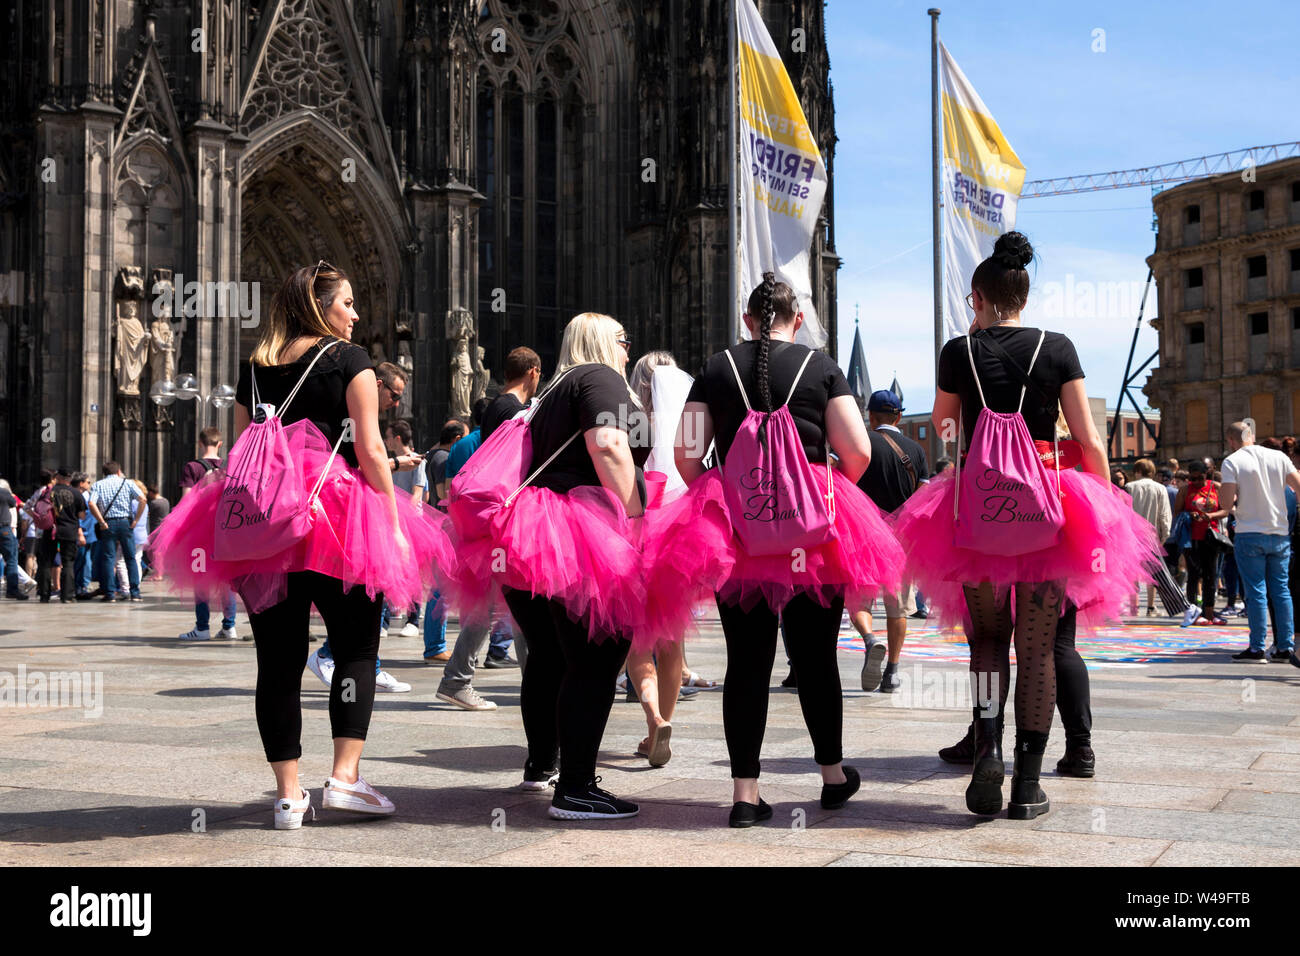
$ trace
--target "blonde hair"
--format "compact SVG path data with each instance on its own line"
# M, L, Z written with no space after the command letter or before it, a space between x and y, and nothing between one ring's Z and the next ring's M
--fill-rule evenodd
M619 360L621 347L618 343L618 333L623 326L610 316L598 313L586 312L573 317L566 326L563 334L557 368L557 374L577 365L588 364L603 364L624 375L620 368Z
M290 273L272 299L269 319L250 358L255 364L265 366L277 364L281 352L288 343L300 337L309 336L338 337L323 314L333 303L347 277L343 272L327 262L321 261L318 265L301 267Z
M148 489L144 482L139 479L129 479L138 489L142 497L146 496Z
M1055 433L1058 440L1068 438L1070 434L1069 427L1064 414L1063 407L1058 405L1058 416L1055 425Z
M647 409L652 406L652 384L655 369L659 367L677 367L673 354L666 351L659 350L647 353L638 360L629 379L629 387L641 402L642 406Z
M1154 464L1150 459L1143 458L1137 460L1134 464L1134 472L1140 478L1153 478L1156 473L1156 468Z

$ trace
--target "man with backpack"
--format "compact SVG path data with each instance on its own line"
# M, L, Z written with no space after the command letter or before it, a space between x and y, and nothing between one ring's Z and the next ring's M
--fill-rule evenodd
M40 603L49 603L51 599L51 582L56 556L61 560L60 603L74 603L76 599L76 586L74 569L80 530L80 520L85 512L85 506L80 494L69 486L70 472L60 466L54 474L52 484L46 487L34 501L31 510L38 533L38 587Z
M219 470L222 466L221 449L223 439L220 429L214 426L209 426L200 431L198 443L198 457L184 465L179 484L181 491L180 498L184 499L207 475ZM202 641L211 639L209 601L196 599L195 607L196 623L194 629L178 636L180 640ZM218 639L236 640L238 636L235 628L236 598L233 592L227 592L223 598L222 628L217 635Z
M869 422L868 434L871 445L871 461L857 484L885 514L895 512L929 477L924 448L901 432L897 425L901 418L901 400L891 390L878 390L871 395L867 407ZM907 617L915 611L910 582L904 582L902 594L884 594L887 625L887 648L874 639L871 629L869 608L852 614L852 622L864 640L866 654L861 676L862 690L891 693L901 684L897 670L907 628Z

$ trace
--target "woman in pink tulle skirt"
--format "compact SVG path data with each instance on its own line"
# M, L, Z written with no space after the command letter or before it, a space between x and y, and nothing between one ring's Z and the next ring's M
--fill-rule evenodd
M273 820L277 829L295 829L314 810L298 779L301 739L300 684L308 653L310 616L313 605L325 621L336 664L329 702L334 751L333 772L324 785L323 807L372 814L392 814L394 806L359 775L359 763L374 701L381 610L385 596L399 607L423 599L439 571L454 570L454 553L438 513L414 506L407 495L394 496L390 461L383 444L377 415L397 402L404 379L398 370L392 387L378 380L365 350L349 341L356 317L350 281L325 261L293 271L273 299L270 316L250 362L243 364L236 391L235 432L238 438L254 418L279 417L292 466L318 495L307 534L275 551L275 538L263 542L257 559L222 554L229 537L216 538L219 515L229 529L231 504L224 472L213 472L181 501L150 539L157 565L174 586L210 594L228 587L240 592L249 612L258 658L256 713L264 750L278 781ZM230 453L230 471L253 446L236 442Z
M1150 580L1145 568L1156 548L1152 529L1133 512L1130 498L1110 484L1105 449L1095 430L1075 346L1064 335L1022 327L1019 319L1030 289L1026 268L1034 254L1025 236L1013 232L1000 237L993 254L974 271L968 302L976 315L969 336L951 340L941 353L933 425L950 440L959 426L969 446L982 408L991 424L998 412L1011 428L1017 411L1046 469L1045 495L1059 496L1064 521L1055 544L1019 554L997 537L1007 525L979 525L988 515L963 517L988 546L958 546L953 503L960 487L978 480L974 473L949 470L918 490L895 515L895 530L907 553L907 572L946 624L964 623L971 649L970 667L974 697L974 768L966 803L972 812L991 815L1001 811L1004 770L1001 751L1002 711L1010 682L1009 649L1013 634L1016 648L1016 756L1009 811L1011 818L1030 819L1050 809L1038 781L1056 696L1053 648L1063 609L1073 604L1085 624L1118 616L1135 580ZM1076 471L1068 459L1057 468L1056 424L1062 410L1085 471Z
M598 753L631 634L644 615L644 585L638 538L646 498L640 469L650 451L640 404L624 378L630 343L620 323L607 315L584 313L572 318L564 330L556 376L536 400L522 432L500 429L474 454L493 463L504 444L528 436L530 456L511 466L529 476L483 529L460 526L457 596L463 607L480 608L493 587L499 587L529 650L521 687L521 708L528 749L521 788L542 792L556 785L548 815L563 820L606 820L636 816L639 807L600 789L596 769ZM453 483L453 500L473 477L474 457Z
M857 771L842 764L842 700L835 649L846 599L861 603L877 589L898 590L903 554L879 510L854 484L869 463L870 447L861 413L839 368L828 356L793 342L803 319L792 289L769 273L750 297L745 322L755 338L711 357L691 388L676 439L676 465L690 487L680 499L647 514L647 621L636 637L637 644L679 639L691 624L691 608L701 600L716 600L727 644L728 662L724 685L724 723L733 780L732 827L747 827L770 818L772 809L759 797L760 755L778 627L783 619L801 703L823 781L822 807L840 808L860 786ZM753 426L755 409L763 422L758 440L786 448L785 470L771 480L776 492L749 497L768 501L749 514L733 511L726 482L747 477L736 450L738 433ZM754 548L737 527L771 511L773 534L786 535L793 513L809 514L794 502L828 501L834 537L804 546ZM721 466L706 470L702 461L714 441ZM804 491L799 499L785 490L796 480ZM734 479L723 477L727 463L739 470ZM832 450L839 459L833 471L825 465ZM775 393L785 400L779 408L772 402ZM810 462L812 488L804 484Z

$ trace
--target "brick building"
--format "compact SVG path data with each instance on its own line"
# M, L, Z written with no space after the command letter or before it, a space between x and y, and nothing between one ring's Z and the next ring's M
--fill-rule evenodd
M1225 453L1224 428L1233 421L1253 417L1260 437L1300 432L1300 158L1292 158L1246 170L1189 182L1156 194L1153 201L1158 223L1157 251L1147 259L1157 279L1159 318L1151 320L1159 335L1159 367L1153 371L1144 389L1149 401L1168 416L1162 442L1162 455L1184 459Z

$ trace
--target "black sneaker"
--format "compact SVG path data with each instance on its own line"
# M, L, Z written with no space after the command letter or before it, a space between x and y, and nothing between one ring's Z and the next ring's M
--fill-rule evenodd
M1269 656L1269 661L1273 663L1288 663L1292 655L1292 650L1281 650L1275 648Z
M884 693L891 693L901 686L901 678L898 676L896 666L887 666L882 676L879 692Z
M586 786L571 790L561 790L558 784L548 813L550 817L563 820L597 820L626 818L636 816L639 811L638 805L618 798L596 786L602 778L597 776Z
M1231 656L1232 660L1240 662L1266 662L1267 658L1264 650L1253 650L1249 648Z
M518 788L525 791L543 792L556 784L559 774L555 766L545 770L535 770L530 762L526 762L522 781Z
M487 669L501 669L516 668L520 666L517 661L507 655L499 657L491 655L487 655L483 665Z
M736 802L733 806L729 819L729 826L733 828L748 828L772 818L772 809L761 797L757 805L744 802Z
M20 592L8 593L6 598L21 601L31 600L29 596Z
M790 672L781 683L780 686L784 688L797 689L797 678L793 666Z
M823 784L820 802L822 809L838 809L844 806L850 797L860 789L860 777L855 768L848 766L844 766L843 771L846 777L846 782L842 784Z

